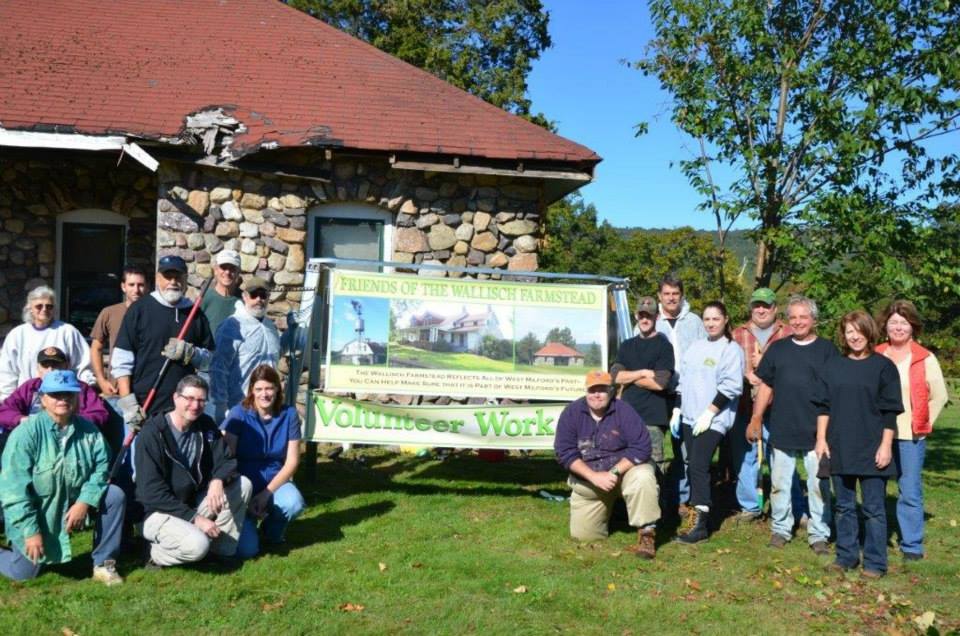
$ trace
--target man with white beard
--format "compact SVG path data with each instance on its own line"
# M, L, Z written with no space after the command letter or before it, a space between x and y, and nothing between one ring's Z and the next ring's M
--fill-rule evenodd
M111 359L112 374L116 378L120 397L118 404L122 411L126 425L137 428L144 419L141 406L167 357L173 362L158 387L156 397L150 406L147 417L173 409L173 393L179 381L186 376L208 368L211 360L214 341L208 322L202 311L198 311L184 339L180 340L177 336L194 303L185 297L187 268L183 259L178 256L168 255L159 259L154 292L132 304L125 314Z
M214 405L214 419L218 424L222 422L228 410L243 400L246 395L249 378L256 368L264 364L275 367L279 360L280 339L278 331L272 320L266 316L270 287L265 279L254 276L245 279L242 288L242 300L236 301L234 313L221 323L215 334L215 351L210 368L210 397Z

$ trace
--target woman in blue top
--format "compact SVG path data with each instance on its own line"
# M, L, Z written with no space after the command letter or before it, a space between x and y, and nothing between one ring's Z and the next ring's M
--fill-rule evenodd
M237 458L239 472L251 480L254 492L240 536L236 555L240 558L251 558L259 553L261 534L264 543L282 543L287 524L299 515L305 505L303 497L291 480L299 465L300 419L295 407L283 407L280 376L272 366L262 365L253 370L244 400L229 411L223 425L225 442Z
M688 532L677 537L683 543L695 543L706 540L709 536L708 516L711 504L709 463L720 442L733 425L739 397L742 392L744 363L742 348L732 340L728 313L723 302L715 301L705 305L702 319L708 337L695 341L684 353L679 372L679 393L682 397L681 408L682 438L687 451L688 471L694 527Z

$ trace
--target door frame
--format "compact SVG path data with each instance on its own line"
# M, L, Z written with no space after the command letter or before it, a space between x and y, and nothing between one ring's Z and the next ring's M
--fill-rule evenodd
M123 262L126 262L127 252L126 237L129 230L129 217L108 210L86 208L76 210L58 215L56 221L54 288L58 298L56 305L56 318L61 320L61 309L63 305L61 295L63 255L63 223L77 223L122 226L126 229L124 244L121 251Z

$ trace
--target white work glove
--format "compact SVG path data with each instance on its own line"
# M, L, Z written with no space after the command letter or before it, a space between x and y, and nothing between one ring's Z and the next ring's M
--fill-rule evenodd
M135 394L132 393L119 399L116 404L121 410L124 423L131 429L138 432L142 427L145 416L138 402Z
M180 361L186 365L190 363L194 353L194 345L186 341L171 337L161 352L163 356L173 361Z
M669 421L669 428L671 433L674 438L679 439L681 438L680 427L680 415L681 411L680 408L674 408L672 411L671 417Z
M692 429L692 433L694 436L698 436L709 429L715 415L711 410L707 409L697 418Z

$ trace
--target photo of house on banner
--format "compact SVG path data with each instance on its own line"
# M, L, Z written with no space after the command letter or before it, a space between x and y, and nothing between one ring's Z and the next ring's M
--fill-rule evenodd
M484 304L463 304L394 300L391 306L390 367L397 367L505 372L514 372L513 307Z
M534 307L517 307L514 312L516 335L516 371L526 373L541 373L582 375L586 369L606 366L602 344L606 337L602 324L596 320L596 312L588 309L562 308L551 308L548 312Z
M329 324L326 371L321 389L326 392L371 393L549 400L571 400L583 395L582 376L587 367L606 367L607 292L606 286L439 278L335 269L330 274Z
M389 329L388 317L390 300L381 298L340 296L334 300L332 311L333 323L331 347L331 359L334 364L373 366L384 366L387 361L387 344Z

